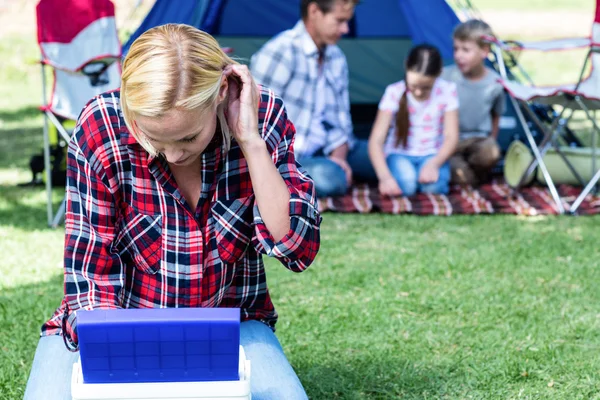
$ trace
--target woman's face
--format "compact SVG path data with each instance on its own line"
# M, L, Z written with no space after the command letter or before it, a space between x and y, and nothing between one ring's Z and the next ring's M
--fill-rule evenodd
M166 158L169 164L177 166L185 166L192 165L200 156L214 137L217 122L217 114L215 109L197 110L186 110L174 109L159 117L136 116L135 122L141 134L145 136L153 147Z

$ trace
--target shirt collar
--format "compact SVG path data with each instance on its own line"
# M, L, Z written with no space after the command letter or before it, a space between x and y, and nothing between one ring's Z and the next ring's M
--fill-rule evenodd
M304 52L306 56L311 57L318 57L318 49L312 38L306 29L305 25L302 20L299 20L293 29L297 36L301 41L301 45ZM326 45L324 49L324 59L327 60L330 46Z
M138 144L138 143L134 136L130 132L126 125L122 110L120 106L118 108L119 126L120 124L119 134L119 138L122 144L129 146ZM119 101L120 99L120 90L119 92Z
M137 140L135 138L129 131L129 130L126 125L123 118L121 118L121 125L119 133L121 142L125 145L131 146L134 145L138 144Z

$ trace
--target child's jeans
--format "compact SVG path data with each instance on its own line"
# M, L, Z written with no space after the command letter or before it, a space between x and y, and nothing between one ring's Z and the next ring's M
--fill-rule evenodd
M386 159L388 167L400 187L403 196L411 196L418 192L436 194L447 194L449 190L450 174L450 166L447 162L439 168L439 179L434 183L422 184L418 182L420 171L427 161L434 157L434 155L426 156L410 156L395 154L390 154Z

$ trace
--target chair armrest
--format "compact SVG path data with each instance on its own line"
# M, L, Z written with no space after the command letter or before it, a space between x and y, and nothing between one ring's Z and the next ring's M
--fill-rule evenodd
M567 50L581 48L588 48L594 45L589 37L585 38L569 38L531 42L509 41L503 41L497 38L489 36L485 36L484 39L488 42L500 46L501 49L506 51L517 50L523 50L554 51Z

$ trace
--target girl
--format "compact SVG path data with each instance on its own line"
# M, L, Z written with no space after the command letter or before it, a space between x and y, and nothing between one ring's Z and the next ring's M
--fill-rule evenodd
M428 45L418 45L411 50L406 60L405 71L405 80L389 85L379 104L379 108L369 141L369 155L377 174L380 192L387 196L414 195L417 191L428 193L446 194L449 190L450 170L448 160L454 151L458 140L458 103L456 85L439 78L443 67L441 55L435 47Z

